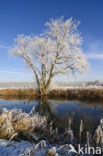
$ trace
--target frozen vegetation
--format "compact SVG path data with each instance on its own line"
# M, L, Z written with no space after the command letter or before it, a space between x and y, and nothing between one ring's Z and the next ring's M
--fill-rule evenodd
M47 22L45 23L46 29L39 35L31 35L27 36L22 34L17 36L15 40L15 46L9 51L10 55L15 56L22 58L23 62L27 65L25 66L28 67L33 71L34 76L39 92L43 95L47 93L49 87L52 80L58 76L62 75L70 76L75 73L79 73L82 74L86 72L89 66L86 55L83 52L81 44L82 44L82 39L80 33L78 32L78 28L79 22L75 21L74 22L72 18L66 20L63 16L57 19L51 19Z
M13 89L26 88L24 89L28 88L26 89L32 88L36 88L36 86L34 82L0 82L0 89Z
M54 82L52 81L50 86L49 89L66 89L81 88L85 88L83 89L88 88L86 89L93 88L103 88L103 82L96 81L84 82L86 81L82 82L64 82L66 81L62 82L63 81L59 82ZM23 89L21 88L26 89L32 89L30 88L34 89L37 88L36 82L0 82L0 89Z
M76 148L77 144L80 143L83 147L85 142L88 146L96 147L97 146L101 147L103 144L103 119L101 119L100 124L97 128L93 135L88 132L87 131L87 136L84 143L81 143L81 135L84 129L83 125L83 121L81 119L79 134L79 140L76 139L71 126L71 120L69 117L68 124L68 128L67 128L62 132L56 127L54 127L54 124L52 120L49 124L48 122L48 118L45 116L41 116L37 113L35 113L35 109L33 106L33 108L29 114L21 112L23 111L21 110L13 109L8 111L7 109L1 109L0 112L0 155L5 156L28 156L26 155L33 156L63 156L61 155L67 156L78 155L79 153L69 152L71 150L72 146ZM82 156L85 154L79 154L80 155ZM92 156L92 151L91 154Z

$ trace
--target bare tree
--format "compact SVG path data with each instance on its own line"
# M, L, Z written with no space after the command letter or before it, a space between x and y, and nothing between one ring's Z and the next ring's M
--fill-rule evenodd
M29 67L33 70L38 87L38 91L39 90L41 94L45 94L47 91L51 81L53 77L57 75L58 74L71 74L79 72L80 73L82 73L87 70L88 64L86 60L86 56L82 53L81 45L82 41L80 34L77 29L79 22L76 22L72 20L72 18L65 20L61 16L59 19L53 20L55 19L50 19L50 21L46 23L47 29L39 36L30 36L18 35L16 39L15 40L16 44L15 47L10 50L10 54L13 55L20 56Z

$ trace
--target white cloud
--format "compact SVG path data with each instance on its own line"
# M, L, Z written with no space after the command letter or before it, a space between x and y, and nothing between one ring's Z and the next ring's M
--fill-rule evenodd
M11 48L8 46L0 45L0 48L7 49Z
M90 42L88 43L86 48L85 53L86 54L88 59L103 59L103 41L98 41L96 42Z
M87 53L87 58L90 59L103 59L103 54L99 53L89 53L88 55Z
M1 69L0 73L9 74L14 74L21 75L26 73L21 72L9 71L3 71L5 70L2 71Z

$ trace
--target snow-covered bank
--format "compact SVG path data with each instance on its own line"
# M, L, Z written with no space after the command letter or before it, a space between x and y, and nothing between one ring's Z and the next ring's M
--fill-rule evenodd
M0 156L17 156L21 154L23 154L29 152L30 149L31 151L34 145L32 145L34 144L26 141L23 141L23 140L19 142L13 141L10 142L9 140L1 139L0 140Z
M59 146L54 146L52 147L51 145L47 145L45 141L44 140L39 142L38 144L31 143L26 141L21 140L20 142L12 141L11 142L7 140L1 139L0 140L0 156L76 156L79 154L75 154L71 152L69 153L70 148L69 144L67 144ZM82 154L81 156L83 156Z
M53 122L48 123L47 119L48 118L44 116L40 116L37 112L36 114L34 107L29 114L21 112L23 111L21 110L13 109L8 111L7 109L1 109L0 112L0 139L1 137L0 141L0 156L51 156L76 156L79 154L77 153L70 152L70 151L73 146L75 149L78 143L82 144L81 143L81 135L83 131L83 123L82 119L80 125L79 138L76 138L71 127L71 122L72 122L70 118L69 119L68 127L62 132L56 127L56 129L53 125ZM85 141L82 145L84 146L84 143L89 146L91 145L94 147L97 145L102 146L103 144L103 119L101 119L100 124L95 131L93 137L88 131L87 134L87 138L86 136ZM9 140L4 140L7 139Z

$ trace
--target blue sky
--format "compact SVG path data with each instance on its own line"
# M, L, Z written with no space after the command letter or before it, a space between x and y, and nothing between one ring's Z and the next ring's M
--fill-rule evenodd
M34 34L38 34L42 32L45 27L44 26L45 22L49 20L49 18L57 18L63 15L67 18L73 17L74 20L80 20L81 22L79 29L84 40L82 45L84 53L87 55L88 60L90 64L90 68L88 73L86 75L77 77L76 79L79 80L97 80L95 79L102 80L103 78L103 0L8 0L10 1L4 0L0 0L0 81L33 81L34 78L30 70L25 70L23 64L21 60L17 58L11 58L8 53L9 48L13 46L14 42L14 38L16 38L17 34L27 34L25 35Z

